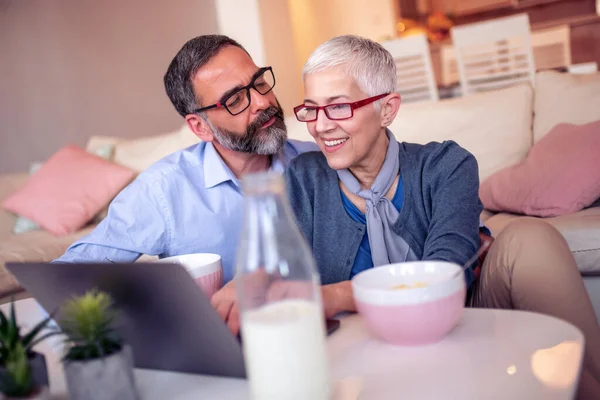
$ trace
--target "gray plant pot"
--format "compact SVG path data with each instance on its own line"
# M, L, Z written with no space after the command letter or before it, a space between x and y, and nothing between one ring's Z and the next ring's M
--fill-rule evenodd
M34 352L33 357L29 359L32 370L34 385L37 387L49 386L48 374L47 369L46 361L44 355Z
M48 376L46 363L44 355L39 353L33 352L33 356L29 360L30 365L32 372L34 387L40 387L49 386ZM0 380L3 380L5 375L7 374L6 370L4 366L0 366Z
M3 400L49 400L51 399L48 387L46 386L45 386L40 388L35 392L31 395L29 397L23 398L4 397L3 395L0 395L0 399Z
M85 361L65 361L63 365L70 400L139 400L134 377L132 352L130 346L125 345L122 351L100 359Z

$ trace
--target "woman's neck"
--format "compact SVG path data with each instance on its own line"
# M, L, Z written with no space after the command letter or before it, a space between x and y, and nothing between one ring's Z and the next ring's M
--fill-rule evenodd
M356 166L349 168L360 184L362 189L370 189L374 182L377 176L381 170L385 160L389 143L389 139L384 130L365 157L363 161L359 163Z

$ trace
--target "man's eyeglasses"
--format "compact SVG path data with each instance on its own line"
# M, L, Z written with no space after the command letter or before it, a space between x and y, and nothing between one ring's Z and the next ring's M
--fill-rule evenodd
M323 110L328 118L331 120L343 120L353 118L354 110L374 102L388 95L390 93L386 93L351 103L343 103L331 104L323 106L315 106L299 105L293 109L297 119L301 122L311 122L317 120L319 110Z
M249 85L241 88L237 88L231 93L226 93L218 103L200 108L194 110L194 113L199 113L210 109L223 107L232 115L236 115L241 113L249 107L251 100L250 89L253 88L260 94L264 95L271 91L275 85L275 79L271 66L267 67L263 67L257 71Z

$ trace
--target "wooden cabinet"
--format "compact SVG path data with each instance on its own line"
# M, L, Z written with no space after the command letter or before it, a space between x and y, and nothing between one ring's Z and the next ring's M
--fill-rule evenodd
M600 0L397 0L398 5L414 15L408 16L401 15L406 18L414 18L418 15L423 16L430 13L439 12L453 16L459 23L476 20L495 18L516 13L533 11L533 13L540 16L543 21L554 17L567 17L573 14L589 13L596 14L596 1L600 4ZM399 14L403 14L401 9Z

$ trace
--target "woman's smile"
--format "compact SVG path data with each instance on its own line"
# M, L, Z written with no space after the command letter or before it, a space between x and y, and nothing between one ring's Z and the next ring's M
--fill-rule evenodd
M337 151L342 148L349 138L341 138L343 139L323 140L324 146L325 144L325 149L328 153L332 153Z

